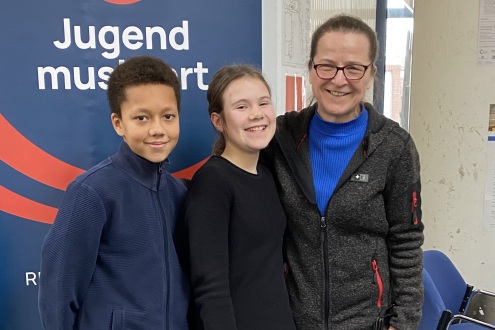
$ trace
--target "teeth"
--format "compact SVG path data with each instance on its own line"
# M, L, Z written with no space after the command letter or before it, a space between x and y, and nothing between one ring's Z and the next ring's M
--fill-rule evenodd
M334 91L330 91L331 94L335 96L342 96L346 95L346 93Z
M249 131L260 131L265 129L267 127L265 126L259 126L250 128L246 129Z

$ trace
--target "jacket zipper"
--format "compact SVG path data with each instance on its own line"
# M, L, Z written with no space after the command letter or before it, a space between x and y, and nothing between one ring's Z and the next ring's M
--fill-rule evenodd
M328 321L329 315L329 290L330 292L329 283L329 276L328 253L328 235L326 229L326 220L323 215L320 220L321 234L321 239L323 243L324 272L324 311L323 330L329 329Z
M157 188L156 197L160 212L163 231L164 253L164 259L165 277L166 282L165 285L166 289L165 309L165 329L170 329L169 305L170 307L170 273L167 261L168 257L168 242L167 235L168 231L167 229L165 216L160 198L160 188L161 178L163 171L163 164L161 161L158 166L158 171Z
M372 263L372 267L374 275L373 279L373 283L376 283L378 287L378 292L377 307L381 307L382 303L383 287L383 283L379 272L377 260L373 258Z

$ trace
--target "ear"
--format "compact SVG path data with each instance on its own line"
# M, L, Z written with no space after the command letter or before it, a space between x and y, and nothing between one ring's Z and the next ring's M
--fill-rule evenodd
M311 68L309 70L309 75L308 73L309 78L309 82L312 86L313 84L314 79L316 79L316 75L315 71Z
M372 78L374 78L376 74L377 70L377 68L375 64L372 64L372 66L370 70L370 71Z
M210 119L212 123L216 130L223 133L223 122L221 117L219 113L214 112L210 115Z
M371 87L372 83L374 80L376 76L377 68L375 64L371 64L373 65L369 68L370 74L370 78L367 84L367 89L369 89Z
M114 129L119 136L123 137L125 134L124 135L124 130L122 126L122 121L120 117L115 113L112 113L111 116L111 121Z

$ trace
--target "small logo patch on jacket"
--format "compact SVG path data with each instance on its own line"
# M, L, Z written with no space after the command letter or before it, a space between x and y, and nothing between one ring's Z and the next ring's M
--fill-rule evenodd
M350 181L353 182L368 182L369 180L369 174L366 174L356 173L352 175Z

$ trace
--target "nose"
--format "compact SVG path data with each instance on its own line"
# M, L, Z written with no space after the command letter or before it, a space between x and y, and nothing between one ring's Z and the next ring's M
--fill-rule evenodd
M264 116L264 115L263 111L262 111L260 106L254 106L252 111L250 113L250 117L249 115L250 120L258 120L263 118Z
M343 68L337 68L337 72L334 78L332 78L332 82L333 82L340 85L345 84L347 83L347 79L344 74Z
M166 131L163 124L160 120L153 120L152 119L151 124L149 131L149 134L152 136L162 136L166 134Z

